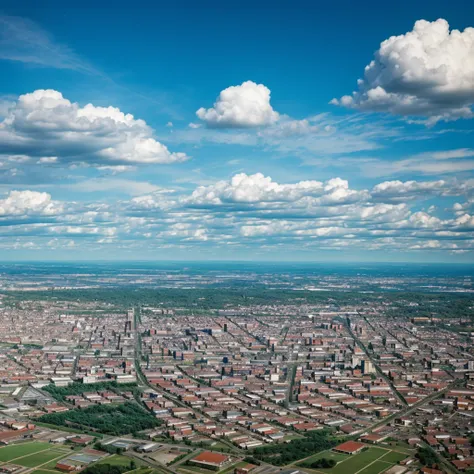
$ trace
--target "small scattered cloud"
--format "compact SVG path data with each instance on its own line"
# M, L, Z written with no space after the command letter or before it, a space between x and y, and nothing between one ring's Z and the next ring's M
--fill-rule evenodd
M155 192L160 189L160 187L149 182L115 178L91 178L83 181L62 186L70 190L87 193L100 192L117 192L134 196Z

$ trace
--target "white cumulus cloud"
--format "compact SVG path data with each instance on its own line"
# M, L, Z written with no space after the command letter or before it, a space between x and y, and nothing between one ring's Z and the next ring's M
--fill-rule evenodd
M399 180L392 181L385 181L374 186L371 193L373 197L383 200L404 201L411 200L417 198L427 198L431 196L441 194L446 190L447 184L444 180L430 181L421 182L412 180L403 182Z
M247 81L237 86L232 86L225 89L220 93L213 107L208 109L200 108L195 114L210 127L234 128L243 127L257 127L271 124L277 121L279 117L278 113L274 111L270 103L270 90L264 84L257 84L251 81Z
M273 181L271 177L266 177L261 173L257 173L253 175L248 175L244 173L240 173L233 176L230 181L221 181L209 186L200 186L194 191L188 200L189 204L208 204L219 205L226 202L249 203L287 201L293 201L304 196L319 194L323 191L323 183L316 181L303 181L293 184L280 184Z
M373 59L365 68L363 79L358 79L358 90L339 99L333 99L331 103L357 109L373 111L389 112L397 115L429 117L429 122L433 123L439 120L454 120L460 118L473 116L472 107L474 103L474 27L467 28L463 31L451 30L447 21L442 19L432 22L420 20L415 23L413 30L398 36L393 36L382 42Z
M188 157L183 153L170 152L167 147L153 138L153 130L143 121L114 107L100 107L88 104L83 107L64 98L60 92L53 90L37 90L31 93L21 95L0 125L0 154L20 154L39 157L39 163L64 162L83 162L98 165L125 164L163 164L185 161ZM51 158L46 160L42 157L55 157L54 162Z
M62 204L51 199L51 195L45 192L27 191L10 191L9 195L5 198L0 200L0 216L17 216L36 215L51 216L60 213L63 209Z

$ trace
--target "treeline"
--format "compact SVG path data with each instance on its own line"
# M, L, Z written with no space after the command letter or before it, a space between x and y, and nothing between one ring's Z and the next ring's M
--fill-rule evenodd
M256 459L279 466L288 464L316 453L330 449L338 443L331 435L331 431L326 430L307 432L304 438L291 440L289 443L273 444L255 448L251 455Z
M102 382L90 384L86 384L78 382L73 383L68 386L62 387L58 387L53 384L49 384L41 389L52 395L56 400L65 401L66 397L72 395L80 395L85 392L110 391L119 394L128 391L135 392L138 388L136 383L119 384L115 381L109 382Z
M128 466L115 465L107 464L96 464L88 467L84 470L80 472L83 474L121 474L128 471L132 470L136 468L136 464L132 459Z
M8 300L16 299L21 300L48 300L52 298L67 301L83 301L104 303L126 308L135 305L162 307L190 307L200 309L206 309L223 308L229 305L266 304L279 304L287 302L319 302L334 298L346 301L347 293L327 292L323 295L319 293L306 291L276 290L266 288L262 286L235 286L231 288L197 288L193 289L167 288L154 289L126 287L113 288L75 289L48 291L22 292L9 292L5 295Z
M360 305L361 308L372 302L380 302L382 297L388 303L396 307L405 314L422 315L435 313L441 316L457 316L462 317L474 315L474 297L466 293L431 293L427 292L387 291L376 289L371 293L336 291L319 292L272 289L259 285L237 287L235 284L233 288L198 288L192 289L170 288L161 288L157 289L125 287L89 289L76 289L29 292L5 292L5 301L11 302L22 300L48 300L52 298L67 301L85 301L111 304L123 308L141 305L168 308L184 307L196 310L205 310L239 306L281 304L315 304L319 303ZM417 303L419 306L410 306L409 303Z
M117 436L132 433L132 434L159 426L161 422L138 405L134 403L129 402L119 405L98 405L82 409L70 410L66 412L56 413L43 415L39 419L40 422L61 426L67 426L101 432L102 433Z

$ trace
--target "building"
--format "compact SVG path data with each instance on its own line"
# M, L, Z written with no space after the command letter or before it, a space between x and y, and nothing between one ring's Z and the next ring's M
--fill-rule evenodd
M0 467L0 473L11 474L20 470L24 470L23 466L16 465L12 464L5 464L1 466Z
M358 453L367 446L362 443L353 441L347 441L333 448L334 451L352 455Z
M360 440L364 442L373 444L377 444L387 439L390 436L386 435L369 434L361 437Z
M149 443L138 447L137 450L137 451L145 453L150 453L155 451L162 445L155 443Z
M218 453L207 451L205 451L192 458L189 462L194 465L217 471L229 461L229 456Z
M252 464L248 463L250 464L246 464L246 465L239 468L235 468L234 473L237 474L248 474L254 469L257 467L256 465Z
M79 470L83 467L82 466L78 466L64 462L58 462L55 467L55 469L56 469L63 472L72 472L78 470Z
M73 381L71 378L67 377L51 377L50 380L55 386L60 387L65 387L73 383Z
M366 359L364 359L361 361L361 365L362 373L365 374L374 374L375 372L375 368L370 360Z

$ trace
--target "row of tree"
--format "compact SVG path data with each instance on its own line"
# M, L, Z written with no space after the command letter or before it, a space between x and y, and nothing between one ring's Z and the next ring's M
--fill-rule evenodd
M125 466L106 464L96 464L88 467L82 471L82 474L121 474L128 471L136 469L136 465L135 461L131 460L129 465Z

